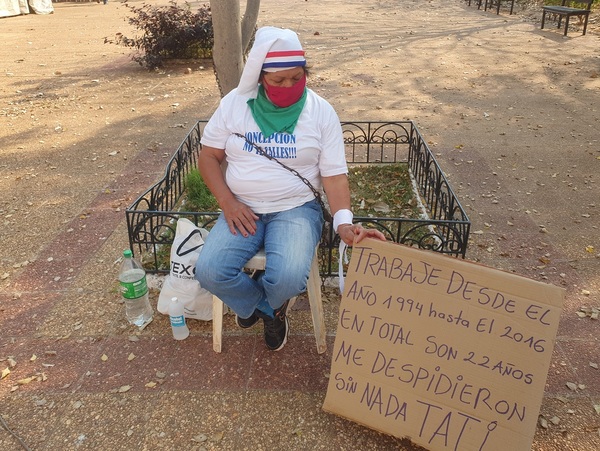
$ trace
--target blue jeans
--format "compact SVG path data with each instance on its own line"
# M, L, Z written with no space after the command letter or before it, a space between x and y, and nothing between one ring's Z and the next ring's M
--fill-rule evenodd
M257 309L272 316L272 310L279 308L289 299L305 291L308 277L315 249L321 238L323 222L322 210L318 202L314 200L292 209L280 212L258 215L256 234L245 236L232 234L222 213L209 233L197 262L195 276L201 286L217 296L241 318L249 318ZM256 281L243 271L244 266L261 248L265 248L266 266L263 276Z

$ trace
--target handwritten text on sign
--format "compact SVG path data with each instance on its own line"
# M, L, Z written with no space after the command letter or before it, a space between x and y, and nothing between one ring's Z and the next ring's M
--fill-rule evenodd
M369 239L354 247L340 309L329 384L324 409L398 437L410 437L414 442L434 450L530 450L542 397L564 294L562 289L483 266L434 253Z

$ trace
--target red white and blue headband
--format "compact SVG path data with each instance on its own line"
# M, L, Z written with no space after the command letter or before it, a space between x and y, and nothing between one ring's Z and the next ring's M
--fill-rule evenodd
M283 70L287 70L292 68L306 65L306 60L304 56L305 52L302 50L277 50L268 52L262 66L262 70L268 72L274 72Z

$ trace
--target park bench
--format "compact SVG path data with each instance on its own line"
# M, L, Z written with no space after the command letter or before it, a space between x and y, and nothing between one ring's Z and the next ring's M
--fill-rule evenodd
M548 14L558 18L557 23L557 28L561 28L562 20L564 17L565 21L564 36L567 36L570 17L574 16L579 17L580 20L583 20L583 35L585 35L592 4L594 0L579 0L573 1L563 0L561 6L553 5L543 6L543 12L541 25L541 29L544 28L546 16ZM566 6L567 3L582 6L579 8Z
M502 1L510 3L510 15L512 15L514 7L515 0L484 0L475 0L475 1L479 10L483 4L484 8L484 11L486 11L495 7L497 14L499 14L500 9ZM473 0L466 0L466 1L470 7Z
M499 15L499 13L502 2L509 3L510 3L510 13L508 14L512 15L513 13L514 6L515 0L485 0L484 9L484 11L486 11L495 7L496 9L497 14Z

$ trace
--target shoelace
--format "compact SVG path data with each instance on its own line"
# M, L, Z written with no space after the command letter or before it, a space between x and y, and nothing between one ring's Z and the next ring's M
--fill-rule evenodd
M267 320L265 320L265 333L270 336L274 337L278 337L278 333L284 326L285 328L285 316L281 317L279 325L275 325L275 320L280 318L275 318Z

